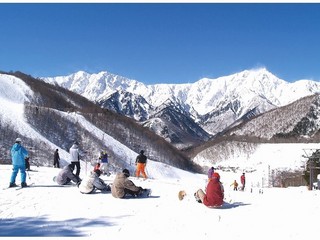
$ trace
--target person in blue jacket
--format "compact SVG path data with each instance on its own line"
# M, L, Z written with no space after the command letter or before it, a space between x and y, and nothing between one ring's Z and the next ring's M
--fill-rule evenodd
M17 174L20 170L21 178L21 187L25 187L27 186L26 181L26 171L25 158L28 157L28 153L26 149L21 145L21 139L19 138L18 137L15 141L15 142L11 149L11 153L13 169L10 181L10 183L9 187L13 187L17 186L15 182Z

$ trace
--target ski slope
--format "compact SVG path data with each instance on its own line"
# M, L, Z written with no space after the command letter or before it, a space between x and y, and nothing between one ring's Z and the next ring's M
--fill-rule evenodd
M240 173L223 172L219 171L225 190L225 196L226 204L220 209L210 209L194 200L193 193L199 188L204 188L206 181L206 175L193 174L173 168L169 169L174 173L171 177L156 178L144 180L131 177L136 185L152 189L152 197L143 199L114 199L110 193L98 193L87 195L81 194L76 186L58 186L51 180L60 170L55 168L30 166L33 171L28 172L27 179L28 184L35 183L31 187L18 190L14 188L5 189L8 185L11 172L11 165L0 165L0 237L84 237L90 239L184 239L244 239L248 240L265 239L310 239L316 237L319 224L318 220L320 215L320 191L308 191L307 187L277 188L261 188L249 187L244 191L234 191L230 185L235 178L239 183ZM178 190L185 190L187 195L181 202L178 198ZM114 175L101 177L109 184L113 181ZM247 173L248 187L253 176ZM17 175L17 183L20 183L20 175ZM81 177L86 173L82 169Z

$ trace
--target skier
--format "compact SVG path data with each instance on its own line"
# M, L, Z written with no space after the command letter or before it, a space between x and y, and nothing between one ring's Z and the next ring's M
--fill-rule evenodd
M201 189L198 190L194 195L196 199L199 203L203 203L205 206L210 207L218 207L222 205L223 203L224 194L224 190L221 182L220 181L220 175L216 172L214 172L211 179L208 183L206 189L206 193Z
M20 170L21 178L21 187L27 187L26 180L26 169L25 158L28 157L28 153L26 149L21 145L21 139L17 137L14 144L11 149L11 153L13 169L10 181L9 187L13 187L17 186L15 182L17 174Z
M136 162L136 177L140 177L140 172L146 180L147 176L145 172L146 162L147 162L147 158L144 154L144 152L145 151L141 150L139 155L137 156L136 160L135 164Z
M80 192L85 194L89 194L93 192L97 189L103 192L106 192L111 190L110 186L108 185L100 178L101 172L100 170L94 170L90 175L84 178L81 182L79 186Z
M69 150L70 155L70 159L71 163L73 166L73 168L77 167L76 172L76 174L75 175L79 177L80 173L80 162L79 145L78 147L79 143L77 142L75 142Z
M240 178L242 186L241 190L244 191L245 187L246 180L245 177L245 173L243 173Z
M136 197L143 196L147 190L139 186L136 186L132 181L128 179L130 175L129 170L125 169L123 169L123 171L119 173L117 173L113 183L111 187L111 192L113 197L118 198L125 198L128 194L132 197Z
M99 159L100 159L100 169L103 175L106 175L110 176L110 174L108 170L108 156L107 152L101 151Z
M72 181L78 184L82 181L81 180L77 175L73 174L74 166L73 164L70 164L66 166L60 171L55 179L56 182L60 185L64 185L68 184Z
M60 168L59 163L60 159L58 149L56 149L54 153L54 164L53 164L55 168Z

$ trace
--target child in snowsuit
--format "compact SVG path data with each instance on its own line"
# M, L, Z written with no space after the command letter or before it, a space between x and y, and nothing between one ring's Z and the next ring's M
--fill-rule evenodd
M229 186L233 186L234 187L233 190L236 191L238 190L238 184L236 180L234 180L234 182Z
M95 170L88 176L84 178L81 182L79 186L79 189L81 193L89 194L93 192L97 189L101 191L110 191L111 189L109 185L108 185L100 178L101 172L100 170Z

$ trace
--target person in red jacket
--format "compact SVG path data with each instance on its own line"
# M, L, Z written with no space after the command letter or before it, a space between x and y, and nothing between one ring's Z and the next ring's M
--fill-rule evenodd
M205 206L210 207L218 207L222 205L223 205L224 194L224 190L221 182L220 181L220 175L216 172L214 172L212 176L210 181L208 183L206 189L206 193L201 189L198 190L194 195L197 201L204 204Z
M245 173L243 173L240 178L242 186L241 190L244 191L245 187L246 180L245 177Z

